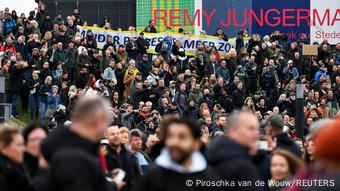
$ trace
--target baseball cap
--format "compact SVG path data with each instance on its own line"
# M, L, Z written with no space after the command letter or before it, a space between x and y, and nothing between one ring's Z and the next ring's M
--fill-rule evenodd
M282 128L284 126L284 122L282 117L280 116L282 115L274 114L273 115L269 117L266 121L266 126L269 125L270 125L274 128Z

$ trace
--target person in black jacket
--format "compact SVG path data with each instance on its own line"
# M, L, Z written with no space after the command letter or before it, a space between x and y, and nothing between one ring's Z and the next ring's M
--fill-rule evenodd
M149 23L149 24L144 30L144 32L155 33L157 33L157 31L154 25L154 20L150 20Z
M99 190L103 191L116 190L121 189L125 182L113 180L110 181L106 180L104 173L101 168L98 157L98 143L107 129L110 116L110 110L109 112L110 103L102 97L93 95L80 98L73 111L72 120L72 124L68 127L58 128L54 130L42 145L42 151L45 159L49 162L48 183L48 190L53 191L85 190L90 191L95 191ZM114 177L111 173L107 179Z
M134 59L135 61L137 58L138 53L137 46L136 42L133 37L129 37L129 40L126 45L126 51L128 54L128 60Z
M156 165L149 169L149 171L143 176L141 178L136 187L136 191L170 191L174 190L178 191L191 190L210 190L199 183L201 180L206 181L218 180L217 175L208 167L207 162L201 152L199 151L200 147L201 130L199 126L194 122L184 118L183 119L175 118L169 118L168 120L164 120L162 127L164 128L165 136L165 146L162 150L160 155L155 160ZM214 186L214 190L216 190Z
M237 53L240 53L241 51L241 47L242 49L245 45L244 42L243 37L247 37L248 35L248 31L247 29L243 29L241 30L237 33L236 42L236 49Z
M214 36L216 36L222 39L227 42L228 41L228 37L223 31L221 28L217 28L216 32Z
M254 94L257 88L257 63L255 63L255 56L251 55L253 56L250 56L250 61L245 64L246 72L246 85L247 95L251 94ZM249 90L249 94L248 93Z
M22 56L23 60L28 60L29 55L28 57L27 47L24 43L24 41L22 37L18 37L17 42L15 46L16 50L16 52L19 52Z
M142 54L147 54L147 49L148 49L150 45L149 44L144 38L144 34L142 31L139 35L138 39L136 41L138 51L140 56L144 55Z
M107 153L105 157L107 165L109 171L111 171L117 168L121 168L122 169L126 172L126 176L124 178L125 183L126 181L126 185L124 188L125 191L133 190L133 188L137 182L138 178L141 176L141 172L139 167L138 162L134 155L127 149L126 149L125 145L121 143L120 132L118 126L113 126L109 128L108 128L106 132L105 133L105 138L108 140L109 144L107 147Z
M25 148L24 144L24 140L22 136L17 129L10 128L6 128L2 127L0 131L0 185L1 191L29 191L30 189L29 177L27 172L23 165L24 153Z
M289 151L295 155L299 158L301 158L302 154L301 150L291 138L289 138L287 133L283 132L284 121L283 120L281 116L277 114L273 114L273 115L269 117L266 121L265 130L266 128L266 133L272 137L274 139L276 139L276 148L284 149Z
M51 19L49 15L46 15L43 21L42 21L40 29L43 36L44 36L47 31L52 31L53 27L53 25L51 21Z
M115 53L116 51L116 47L113 42L113 37L110 35L108 35L107 38L107 42L103 47L102 51L102 55L105 55L105 50L106 52L107 48L111 46L112 47L113 47Z
M236 109L240 110L242 107L244 103L244 101L246 97L246 96L243 89L243 83L241 82L240 81L237 85L237 87L235 91L234 91L232 96L233 104L234 109Z
M258 172L255 166L252 162L249 154L249 150L256 149L256 142L258 141L260 132L259 131L259 123L257 118L254 114L246 112L242 112L240 113L236 113L231 116L228 123L228 138L224 136L221 136L213 140L207 149L207 153L206 153L208 164L212 166L213 168L218 174L222 180L233 181L251 181L254 186L256 181L260 179ZM261 190L261 187L257 187L251 186L249 187L245 186L241 187L237 184L233 187L228 187L228 190L240 190L244 191L249 190Z
M222 94L218 95L217 100L217 101L222 107L226 113L231 113L233 111L234 107L232 98L229 94L229 91L227 87L224 87L222 90Z
M17 106L19 97L21 90L22 85L23 83L22 74L28 70L29 70L27 62L12 62L12 63L9 69L9 73L10 89L10 102L12 105L12 114L14 117L17 116Z

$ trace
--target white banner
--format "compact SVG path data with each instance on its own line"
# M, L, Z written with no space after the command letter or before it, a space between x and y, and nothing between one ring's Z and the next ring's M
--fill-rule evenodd
M340 42L340 21L339 23L340 9L339 11L340 0L331 0L325 1L315 0L311 0L310 3L310 9L312 10L316 10L318 11L311 12L311 22L310 37L311 43L315 42L315 41L320 43L325 39L327 39L330 44L335 44Z
M202 43L211 46L215 46L220 53L221 54L228 52L231 48L235 47L235 38L229 38L228 42L222 40L217 37L205 35L188 35L176 33L144 33L144 38L149 42L150 46L148 52L151 53L155 53L155 48L158 43L162 41L163 38L171 36L173 41L180 40L188 56L189 55L194 55L198 46ZM107 41L107 36L110 35L113 37L113 42L116 47L120 45L126 45L129 40L129 37L137 38L139 34L138 32L122 31L106 30L102 28L94 27L87 27L77 26L78 30L81 34L82 37L85 37L88 30L92 31L97 42L97 48L101 49L105 45ZM249 38L244 38L245 46L248 42Z

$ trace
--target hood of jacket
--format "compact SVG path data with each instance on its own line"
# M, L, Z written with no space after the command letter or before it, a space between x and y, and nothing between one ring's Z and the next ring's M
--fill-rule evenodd
M184 174L185 173L191 173L200 172L206 169L207 167L207 162L202 154L198 151L194 151L192 154L192 164L187 168L189 169L183 169L183 167L172 160L170 156L169 152L167 149L163 149L161 152L160 156L156 158L155 163L156 161L156 164L166 169L175 171L176 172Z

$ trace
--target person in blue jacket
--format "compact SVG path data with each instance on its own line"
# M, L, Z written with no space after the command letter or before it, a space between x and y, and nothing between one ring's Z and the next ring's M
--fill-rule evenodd
M330 78L329 75L327 73L327 67L326 67L322 65L319 69L315 74L315 75L314 79L318 82L319 82L323 79L327 79L329 82Z

